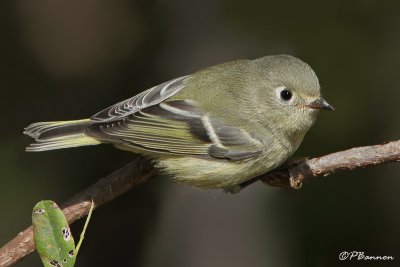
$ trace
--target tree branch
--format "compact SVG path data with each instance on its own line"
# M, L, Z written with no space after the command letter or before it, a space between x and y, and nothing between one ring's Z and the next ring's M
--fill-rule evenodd
M289 186L296 189L300 188L303 182L319 176L327 176L339 171L349 171L358 168L362 168L369 167L391 162L400 162L400 140L397 141L387 142L383 144L370 146L358 147L342 151L311 159L293 160L284 165L280 168L255 179L260 180L269 185L274 186L287 187Z
M383 163L400 161L400 140L379 145L360 147L334 153L312 159L292 160L276 170L241 184L242 189L243 188L259 180L269 185L274 186L300 188L303 182L318 176L325 176L338 171L350 170L383 164ZM70 224L86 215L90 208L92 198L96 208L112 200L118 196L139 185L145 182L158 173L144 157L140 157L120 169L101 179L91 186L83 191L79 193L61 206ZM0 267L10 266L23 258L35 249L32 230L32 226L19 234L0 249Z

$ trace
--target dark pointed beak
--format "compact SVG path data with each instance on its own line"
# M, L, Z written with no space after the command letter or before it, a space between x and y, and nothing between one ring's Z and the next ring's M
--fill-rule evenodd
M313 109L328 110L336 110L333 107L322 98L320 98L313 101L307 105L306 106Z

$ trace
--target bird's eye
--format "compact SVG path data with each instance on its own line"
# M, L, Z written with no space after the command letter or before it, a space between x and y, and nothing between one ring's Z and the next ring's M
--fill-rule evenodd
M282 85L282 86L277 87L275 90L276 96L278 100L282 103L282 102L286 102L286 104L291 104L291 103L295 97L294 93L289 89L285 86Z
M293 95L291 91L287 89L283 89L280 93L280 95L281 99L285 101L289 101L291 100Z

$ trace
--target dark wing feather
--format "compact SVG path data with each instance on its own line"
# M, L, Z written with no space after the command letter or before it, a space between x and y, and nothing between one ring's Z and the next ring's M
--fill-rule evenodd
M233 160L242 160L252 158L261 154L262 152L261 150L247 151L243 151L224 148L219 147L215 145L211 145L208 151L209 155L214 157L217 158L225 159L227 158Z

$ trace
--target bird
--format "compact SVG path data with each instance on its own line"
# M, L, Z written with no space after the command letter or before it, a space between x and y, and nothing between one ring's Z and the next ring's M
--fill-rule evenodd
M24 129L24 133L34 139L35 143L29 145L25 151L34 152L108 143L119 149L126 150L148 157L161 172L169 175L176 181L204 189L223 189L230 192L236 192L240 184L275 169L288 160L299 147L305 135L315 121L319 110L334 110L332 106L322 98L319 81L316 74L308 64L297 58L289 55L271 55L251 60L247 59L228 62L206 68L189 75L176 78L153 87L96 113L91 118L67 121L35 122Z

